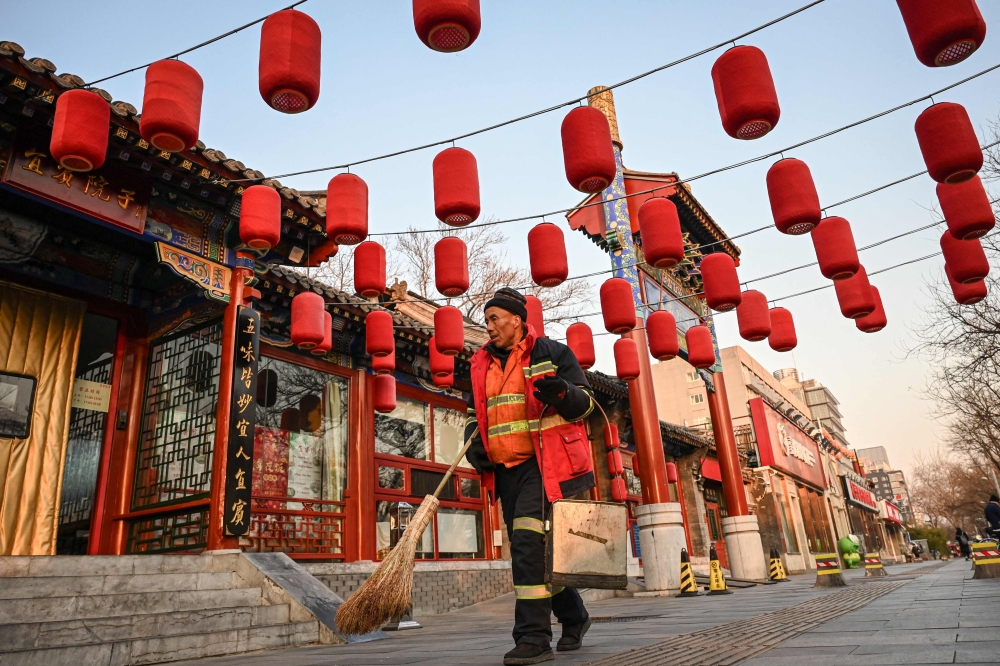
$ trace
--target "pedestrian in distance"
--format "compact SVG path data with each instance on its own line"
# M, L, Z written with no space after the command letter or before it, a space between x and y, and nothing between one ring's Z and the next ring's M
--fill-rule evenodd
M594 409L591 387L573 352L564 344L539 336L527 320L527 299L513 288L502 288L485 305L485 319L490 341L471 358L472 397L468 407L465 438L473 441L466 458L482 476L482 483L493 501L500 500L510 542L515 599L514 648L504 655L505 666L535 664L553 659L551 619L553 612L563 628L557 647L558 651L578 650L591 623L579 593L573 588L557 588L545 583L546 517L553 501L587 491L596 485L591 450L583 419Z
M988 524L988 532L992 538L1000 538L1000 498L996 494L992 494L984 510L985 517Z
M956 529L956 534L955 539L959 546L960 552L967 560L971 559L971 545L969 535L966 533L960 527Z

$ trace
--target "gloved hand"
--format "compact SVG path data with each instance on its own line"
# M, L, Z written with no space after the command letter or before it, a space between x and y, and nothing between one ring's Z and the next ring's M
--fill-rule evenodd
M496 467L490 460L481 439L477 438L473 442L466 454L467 461L473 466L477 473L481 474L485 471L491 471Z
M567 392L570 388L570 384L563 379L553 374L554 375L547 375L535 381L534 386L534 397L545 404L553 406L559 406L566 397Z

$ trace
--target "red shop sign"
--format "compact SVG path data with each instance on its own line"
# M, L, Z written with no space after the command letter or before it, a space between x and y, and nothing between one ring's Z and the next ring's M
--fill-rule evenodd
M848 498L856 503L876 512L878 511L878 507L876 499L873 493L850 478L844 477Z
M886 500L882 500L879 505L883 510L882 518L887 521L898 524L902 524L902 515L898 508L890 502Z
M796 425L765 403L763 399L758 397L749 401L753 423L757 441L761 465L772 467L810 484L820 491L826 487L821 456L816 442Z

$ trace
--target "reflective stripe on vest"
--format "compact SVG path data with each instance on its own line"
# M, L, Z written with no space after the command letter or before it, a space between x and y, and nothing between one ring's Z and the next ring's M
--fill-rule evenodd
M544 525L543 521L529 517L516 517L513 521L513 530L526 530L544 534Z
M487 438L492 438L508 434L513 434L527 432L531 429L528 421L515 421L488 427Z
M501 394L487 399L487 410L501 405L525 403L525 398L524 394Z
M552 591L549 585L544 584L542 585L533 585L515 586L515 599L544 599L552 597Z
M558 367L549 360L548 360L541 363L529 366L524 368L524 374L526 379L528 379L549 373L555 373Z

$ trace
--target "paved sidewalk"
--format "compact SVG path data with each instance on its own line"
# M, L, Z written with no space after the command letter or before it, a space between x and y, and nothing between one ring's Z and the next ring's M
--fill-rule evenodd
M926 573L927 563L887 567L888 580L899 585L871 587L873 601L854 602L853 609L802 632L789 623L786 640L767 652L749 648L745 656L730 651L724 663L842 665L849 663L884 664L963 663L1000 664L1000 580L971 581L971 565L962 559ZM773 612L841 592L845 589L813 589L815 575L794 576L790 583L736 590L732 595L691 598L614 599L587 604L595 623L585 639L585 648L573 653L556 653L556 665L577 666L653 645L683 635L685 643L695 645L690 634L743 619L748 635L761 633L784 640L786 633L773 627ZM424 628L391 634L390 639L366 644L296 648L184 662L188 666L358 666L393 665L452 666L501 664L503 654L513 646L510 635L513 613L512 594L448 614L418 618ZM642 663L722 663L723 656L706 649L705 655L689 654L680 661L669 649L651 650L662 655ZM863 582L862 571L846 571L854 598L872 583ZM830 597L830 606L835 606L841 597ZM803 615L817 604L803 605ZM760 619L756 627L751 618L770 615Z

